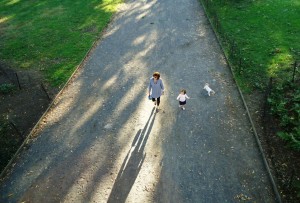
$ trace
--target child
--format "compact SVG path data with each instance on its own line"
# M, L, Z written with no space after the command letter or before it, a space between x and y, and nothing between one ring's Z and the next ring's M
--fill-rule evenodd
M180 93L177 98L178 101L179 99L179 107L183 109L181 110L185 110L184 104L185 106L186 102L186 99L190 99L186 94L186 90L184 89L183 88L180 92Z

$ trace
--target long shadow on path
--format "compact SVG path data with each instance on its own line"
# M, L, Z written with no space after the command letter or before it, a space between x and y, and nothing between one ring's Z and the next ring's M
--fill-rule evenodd
M146 155L144 151L149 135L153 126L156 114L155 112L155 108L153 108L151 113L146 124L143 129L140 129L136 134L131 147L120 169L107 203L119 202L117 203L125 202L130 191L139 173L145 159Z

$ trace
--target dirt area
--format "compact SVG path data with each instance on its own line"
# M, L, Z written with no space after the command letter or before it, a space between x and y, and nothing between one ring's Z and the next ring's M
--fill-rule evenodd
M288 147L286 143L275 134L279 131L278 123L275 118L274 118L269 114L267 106L265 104L266 97L264 92L257 92L252 93L251 95L244 95L247 103L254 123L261 142L265 154L274 177L278 186L278 189L281 194L282 200L284 202L300 202L300 197L297 197L297 193L295 188L293 186L295 182L300 180L300 153L295 151Z
M30 131L47 108L58 89L53 88L46 84L40 72L31 70L16 70L0 62L0 84L2 87L8 84L10 88L5 92L4 91L0 92L0 117L1 125L0 132L1 140L0 138L1 146L5 146L5 148L1 147L0 170L4 168Z

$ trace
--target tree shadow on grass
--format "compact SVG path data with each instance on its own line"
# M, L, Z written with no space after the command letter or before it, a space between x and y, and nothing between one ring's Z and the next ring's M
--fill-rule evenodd
M153 126L156 114L154 112L155 108L153 108L151 113L146 124L143 129L140 129L136 134L131 147L120 169L107 203L119 202L117 203L125 202L130 191L137 177L145 159L147 153L144 153L144 149L146 145L149 135Z

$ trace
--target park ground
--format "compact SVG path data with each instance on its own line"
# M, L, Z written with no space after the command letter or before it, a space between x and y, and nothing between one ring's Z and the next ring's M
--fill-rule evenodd
M48 190L40 187L38 196L33 195L33 182L38 189L45 179L52 184L62 183L62 191L54 190L56 200L73 201L68 197L78 198L75 191L80 187L87 187L78 193L87 195L91 200L97 198L96 189L92 189L92 173L100 185L105 178L107 187L105 191L107 200L114 202L119 199L137 202L137 193L131 192L131 187L124 190L124 185L128 184L137 190L147 194L143 198L150 201L160 201L174 199L178 201L192 201L201 197L208 201L220 190L219 198L224 198L228 201L238 201L244 199L262 201L260 192L256 193L255 188L249 189L257 177L263 177L263 184L269 180L263 172L257 176L255 170L249 171L235 180L244 182L243 187L250 186L246 189L242 189L237 186L225 186L235 188L227 197L224 189L212 189L217 182L229 184L227 180L235 179L230 176L209 171L209 167L224 163L216 163L223 155L231 160L232 156L228 149L235 151L235 146L223 145L223 136L205 140L206 136L218 134L221 127L233 127L232 131L219 134L224 135L239 132L240 127L235 126L235 116L245 115L242 105L225 61L216 43L207 20L203 19L204 13L200 6L193 2L178 8L180 10L190 9L194 12L180 17L170 13L167 3L143 1L140 5L130 1L123 5L114 22L104 35L104 42L97 47L83 68L88 70L80 70L65 91L68 96L64 99L59 98L55 103L62 108L54 107L51 111L55 116L48 115L36 135L45 137L33 142L33 147L53 139L54 143L62 141L63 145L55 145L44 150L44 154L34 158L35 161L39 160L42 168L37 168L40 174L33 175L36 171L32 170L26 171L24 184L29 188L27 192L17 187L5 197L13 201L21 197L25 200L41 200ZM75 133L78 144L68 146L72 153L76 151L77 155L83 152L95 154L87 162L92 164L100 150L88 151L99 147L105 152L102 158L110 170L96 167L88 171L88 164L75 164L76 169L81 169L68 178L64 175L53 177L56 172L68 171L66 167L77 156L66 153L65 158L57 161L64 164L51 171L45 169L52 168L57 155L65 151L64 147L69 144L71 137ZM50 120L59 117L52 123L61 123L64 117L68 120L77 114L68 113L78 101L88 107L95 103L93 110L81 109L86 114L82 125L86 125L89 130L78 128L62 140L49 138L51 132L43 131L52 125ZM163 110L157 114L153 112L152 107L142 94L147 85L147 81L153 70L160 70L169 89L164 97ZM190 109L183 113L177 109L177 104L174 100L180 87L187 88L193 99L189 101ZM207 98L201 90L205 80L210 81L221 94L213 98ZM179 195L171 198L172 190L165 194L159 193L160 189L165 189L170 186L178 187ZM79 145L83 138L78 136L80 129L82 134L96 135ZM190 195L199 189L206 194L212 194L207 197ZM242 144L255 148L255 143L247 137ZM47 106L47 96L36 82L42 98ZM152 180L148 180L149 185L141 183L152 171ZM216 183L208 183L204 176L216 178ZM36 154L40 149L30 147L27 157L31 153ZM208 155L215 152L217 159L209 161ZM55 153L45 154L48 150L53 151L55 147L61 148ZM20 175L30 168L28 161L27 168L19 169ZM144 34L131 32L127 29L141 30ZM191 178L203 183L187 183ZM239 139L235 134L227 142ZM74 178L80 174L88 174L88 178L83 175L79 179ZM244 117L241 126L249 125ZM220 154L211 150L221 147ZM142 27L135 28L131 22L135 22ZM255 162L261 162L254 151ZM235 163L243 164L244 160L236 159ZM69 124L56 131L69 129ZM129 42L120 47L122 39ZM186 135L189 139L176 136L180 134ZM272 189L268 188L267 192L271 198ZM235 115L227 121L226 115ZM264 170L262 165L258 164L258 170ZM217 124L216 129L207 127ZM109 162L117 161L114 167ZM205 160L210 166L205 169ZM93 83L85 82L86 79L94 81ZM90 98L92 89L95 95ZM204 149L198 150L202 143ZM210 117L210 108L214 111ZM97 117L106 118L106 122ZM177 185L169 181L178 181ZM77 91L86 93L82 96ZM95 143L101 133L102 137ZM95 90L99 85L104 87ZM176 175L184 171L180 177ZM112 152L107 153L111 146ZM115 184L109 183L108 178ZM159 159L159 166L155 165ZM128 48L133 49L127 53ZM120 142L122 138L127 141ZM102 146L107 141L107 146ZM108 173L111 177L105 177ZM141 181L136 183L136 179Z

